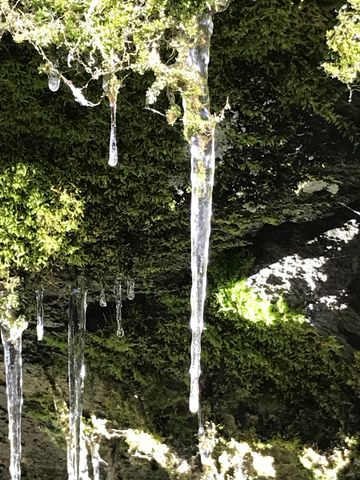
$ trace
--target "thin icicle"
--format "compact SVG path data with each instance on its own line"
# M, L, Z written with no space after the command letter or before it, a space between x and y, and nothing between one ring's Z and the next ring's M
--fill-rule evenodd
M109 152L109 158L108 162L109 166L115 167L117 165L118 161L118 152L117 147L116 130L117 126L116 115L116 102L110 103L111 121L110 135Z
M85 372L84 355L85 343L87 296L87 290L83 287L74 289L71 295L69 316L68 333L68 352L69 356L68 363L69 391L69 433L68 456L68 480L78 480L82 479L81 471L83 470L83 458L81 445L82 441L82 418L83 396Z
M212 194L214 179L215 160L214 139L214 123L210 114L210 103L208 85L208 68L210 49L210 42L213 26L211 12L205 12L199 22L199 32L197 40L189 50L187 60L187 65L199 82L201 93L196 102L202 106L195 113L192 109L192 104L187 95L183 95L184 119L184 124L190 123L192 114L196 113L200 123L207 127L205 132L194 133L191 139L191 180L192 186L191 209L191 260L192 278L191 301L191 320L190 324L192 332L190 378L190 386L189 409L193 414L199 411L199 380L201 373L201 338L204 321L203 317L206 295L207 273L212 206Z
M6 376L6 381L7 403L9 424L8 427L8 435L10 446L10 476L11 480L20 480L21 476L21 415L23 402L22 387L22 335L23 331L26 327L25 323L19 327L15 325L8 328L1 326L1 335L4 352L4 360Z
M122 287L120 283L118 282L117 281L114 287L114 292L116 311L117 331L116 333L118 337L123 337L124 335L124 331L122 323Z
M93 473L93 480L100 480L100 465L102 461L100 454L100 442L98 441L99 442L93 441L95 442L90 443L89 447L90 447L91 460Z
M59 89L61 80L58 74L54 72L52 72L49 74L48 81L48 85L49 89L53 92L57 92Z
M38 341L42 341L43 340L44 332L44 318L43 297L43 289L41 289L36 291L37 314L37 337Z
M128 280L127 283L127 297L129 300L133 300L135 297L135 284L134 280Z
M105 307L107 307L107 304L105 290L103 287L100 292L99 301L99 305L104 308Z

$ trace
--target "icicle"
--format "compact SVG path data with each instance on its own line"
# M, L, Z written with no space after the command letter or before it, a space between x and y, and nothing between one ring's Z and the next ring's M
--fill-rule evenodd
M211 12L206 12L200 20L198 39L194 46L189 49L187 61L187 65L199 82L201 93L195 104L200 102L201 108L196 112L200 124L206 129L206 133L201 132L193 134L191 138L191 180L192 186L191 209L191 262L192 278L191 301L191 320L190 324L192 332L190 378L190 387L189 408L192 413L196 413L199 409L199 380L201 373L201 338L204 322L203 318L206 295L207 271L209 248L209 241L211 226L212 200L212 192L214 180L215 159L214 140L215 129L213 120L209 112L209 94L207 81L210 46L210 42L213 26ZM183 94L184 120L185 127L189 124L194 113L191 100L189 103L187 96ZM193 91L191 95L196 95Z
M133 300L135 297L135 282L132 280L128 280L127 283L127 297L129 300Z
M118 161L117 139L116 138L116 102L110 103L111 121L110 137L109 152L109 158L108 162L109 166L115 167L117 165Z
M199 407L198 412L198 435L199 437L204 434L204 427L203 416L201 411Z
M49 88L52 92L56 92L59 90L60 84L60 78L58 74L57 73L52 71L53 72L50 72L48 79L48 84Z
M21 476L21 415L23 402L22 387L22 334L27 325L24 321L18 325L14 324L8 328L4 326L1 327L1 335L4 352L4 359L6 378L6 383L7 403L9 423L8 430L8 435L10 446L10 476L11 480L20 480Z
M105 291L103 287L100 292L99 301L99 305L102 307L107 307L107 305L106 296Z
M116 331L116 333L118 337L123 337L124 335L124 331L122 323L122 288L121 283L117 282L114 287L115 304L116 308L117 333Z
M43 289L36 291L37 313L37 337L38 341L42 341L43 340L44 332L44 318L43 297Z
M85 343L87 296L87 291L82 285L79 289L74 289L71 295L69 316L68 333L68 352L69 356L68 365L69 389L69 432L68 455L68 476L69 480L80 480L83 461L81 452L82 432L82 418L83 396L85 372L84 355Z
M100 465L102 461L100 454L100 443L95 441L89 444L90 448L91 460L92 465L93 475L93 480L100 480Z

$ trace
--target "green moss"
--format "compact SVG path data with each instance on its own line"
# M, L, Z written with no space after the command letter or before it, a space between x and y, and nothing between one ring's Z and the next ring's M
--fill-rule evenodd
M304 315L291 311L282 297L275 304L270 301L262 299L249 288L246 283L246 278L232 283L220 288L216 296L217 301L219 305L219 311L230 317L235 314L250 322L260 322L269 325L274 324L277 320L282 322L291 321L302 323L307 321Z
M358 16L360 11L360 4L358 0L351 0L341 8L338 13L337 23L333 29L328 31L327 36L327 42L332 55L332 61L326 62L324 65L326 72L343 82L349 84L354 83L357 79L359 71L360 53L360 46L359 42L360 36L360 29L358 20Z
M36 271L47 266L49 261L59 256L69 257L70 261L75 259L76 247L72 244L70 235L77 229L82 212L82 203L74 193L70 193L58 186L52 185L41 168L23 162L3 168L0 177L0 267L6 270L25 270Z

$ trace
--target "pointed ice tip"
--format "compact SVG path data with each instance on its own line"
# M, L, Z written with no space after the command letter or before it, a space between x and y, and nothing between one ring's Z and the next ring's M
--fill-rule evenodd
M189 403L189 408L190 412L194 414L198 413L199 407L199 402L197 398L190 398Z
M37 339L38 341L42 341L43 340L44 332L42 328L41 327L37 327Z
M117 165L118 161L117 155L116 157L109 157L108 165L112 167L115 167Z

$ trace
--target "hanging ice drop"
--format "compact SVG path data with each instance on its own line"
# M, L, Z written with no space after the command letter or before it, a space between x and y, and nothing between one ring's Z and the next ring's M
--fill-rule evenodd
M49 89L53 92L55 92L59 90L60 84L60 78L56 73L52 72L49 75L48 79L48 83Z
M117 281L114 287L114 291L116 310L117 331L116 333L118 337L123 337L124 335L124 330L122 324L122 287L120 283L118 282Z
M41 289L36 291L37 313L37 337L38 341L42 341L43 340L44 332L44 318L43 297L43 289Z
M103 289L101 289L100 294L99 301L99 305L102 307L107 307L107 304L105 290Z
M109 158L108 162L109 166L115 167L117 165L118 161L118 152L117 148L116 131L116 104L110 104L111 118L110 140L109 149Z
M133 280L129 280L128 282L127 280L127 297L129 300L133 300L135 296L135 283Z

